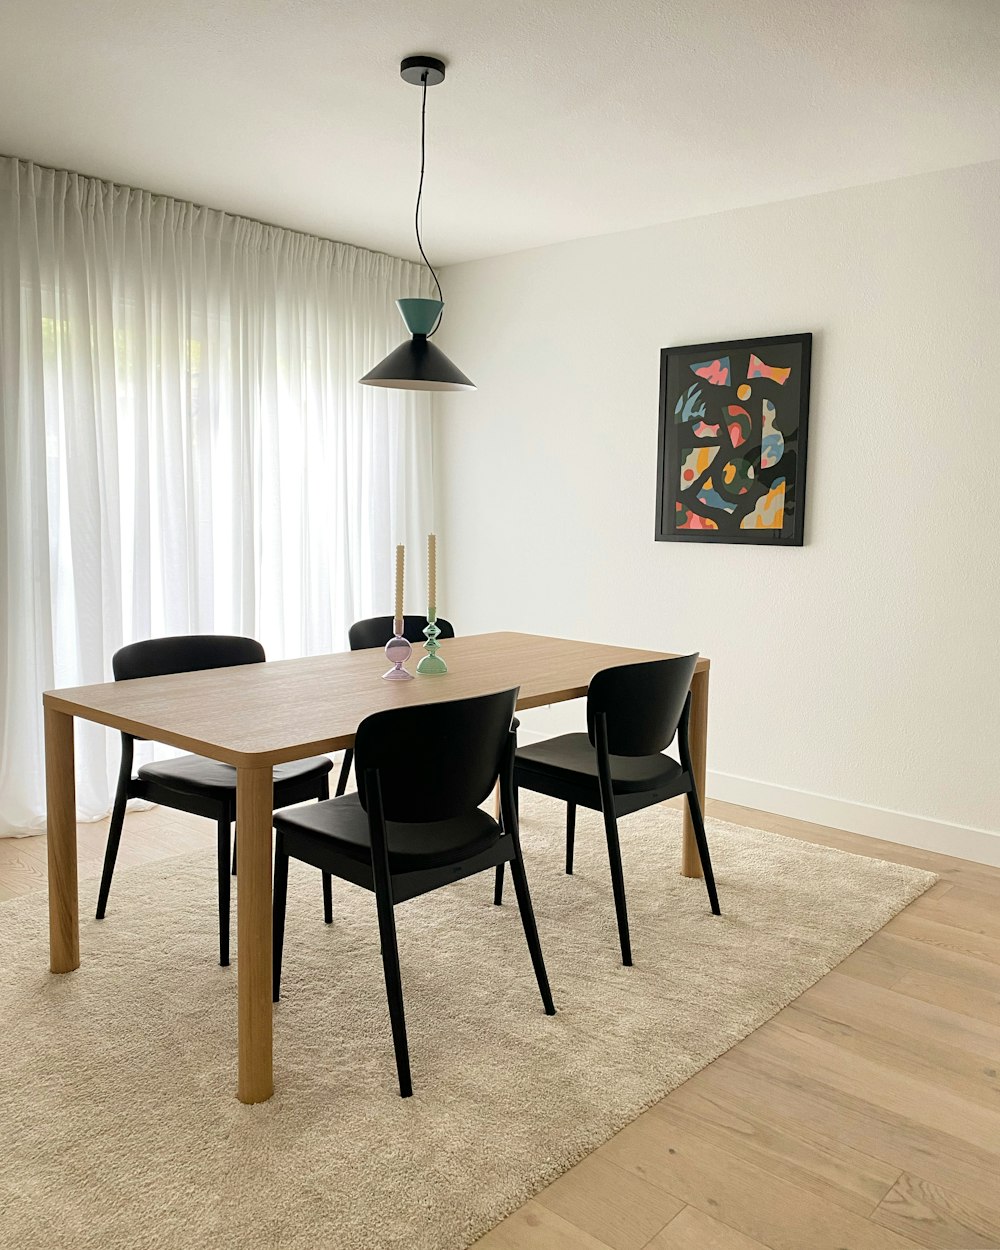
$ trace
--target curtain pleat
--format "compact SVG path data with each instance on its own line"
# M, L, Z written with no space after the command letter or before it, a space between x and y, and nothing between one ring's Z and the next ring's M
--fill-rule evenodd
M0 161L0 483L3 489L0 573L0 835L39 828L45 821L41 692L49 688L110 680L112 652L134 639L174 633L237 633L258 636L272 659L342 649L351 620L391 609L393 546L406 541L411 549L408 601L419 608L419 552L434 515L429 396L360 386L356 380L401 341L405 332L393 302L401 295L431 295L425 271L412 263L262 224L141 191L3 157ZM82 820L107 812L118 758L118 736L83 722L77 730L77 800Z

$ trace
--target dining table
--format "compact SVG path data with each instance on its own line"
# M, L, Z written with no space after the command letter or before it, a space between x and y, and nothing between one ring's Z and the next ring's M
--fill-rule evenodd
M584 697L593 676L604 668L670 657L670 653L511 632L496 632L452 638L440 648L449 671L408 681L381 681L387 665L381 649L346 652L52 690L43 694L47 804L47 841L50 969L62 975L80 967L80 942L74 754L74 717L229 764L236 769L238 860L237 980L238 1008L237 1097L246 1104L268 1100L274 1091L271 983L272 769L276 764L352 747L361 720L383 710L476 696L519 686L518 711ZM697 789L704 801L709 659L700 657L692 681L690 748ZM680 872L692 878L701 874L689 813L685 807Z

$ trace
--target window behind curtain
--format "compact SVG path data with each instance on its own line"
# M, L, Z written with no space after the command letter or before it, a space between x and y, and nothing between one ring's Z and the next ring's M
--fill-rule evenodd
M352 619L391 607L391 551L396 540L419 546L432 521L431 432L428 396L358 386L357 379L401 340L404 331L393 303L398 296L430 294L422 268L402 261L139 191L3 158L0 162L0 402L3 418L3 521L0 621L0 834L39 825L44 816L41 690L110 679L110 655L126 641L167 633L236 632L260 637L271 659L340 649ZM113 734L89 725L78 734L78 801L82 816L104 813L118 753Z

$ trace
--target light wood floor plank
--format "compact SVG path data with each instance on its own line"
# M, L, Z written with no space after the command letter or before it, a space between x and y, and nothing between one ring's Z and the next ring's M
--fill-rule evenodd
M962 1198L940 1186L929 1183L911 1174L904 1174L876 1210L872 1219L934 1250L996 1250L1000 1245L1000 1213L994 1189L994 1201L988 1206L983 1202Z
M837 970L841 975L862 981L890 991L911 970L911 966L892 954L876 948L869 942L862 946L839 965Z
M631 1172L626 1172L597 1153L589 1156L536 1196L538 1203L597 1237L614 1250L639 1250L682 1209L684 1204Z
M829 1137L905 1171L912 1171L973 1197L995 1188L1000 1162L996 1147L985 1149L878 1106L855 1091L847 1092L831 1087L813 1075L807 1063L798 1060L782 1061L737 1046L695 1079L708 1078L731 1089L735 1098L761 1115L771 1114L796 1123L809 1124Z
M950 1009L956 1012L993 1025L1000 1025L1000 992L994 989L965 984L957 984L949 977L918 970L913 970L904 975L893 987L896 992Z
M794 1030L782 1020L773 1020L741 1044L747 1052L777 1058L788 1064L799 1066L813 1077L841 1093L860 1096L876 1107L989 1151L1000 1142L1000 1106L990 1106L974 1097L956 1094L945 1085L917 1077L913 1071L902 1070L862 1054L847 1052L834 1042Z
M955 886L927 901L921 910L921 914L967 931L995 938L1000 938L1000 900L978 891L960 886Z
M769 1107L750 1108L728 1089L698 1075L667 1096L654 1110L709 1143L714 1144L811 1193L866 1216L870 1214L899 1178L900 1169L866 1154L815 1129L806 1121L795 1123L777 1118Z
M907 973L913 971L943 977L958 985L1000 993L1000 966L992 965L983 959L946 949L883 929L869 940L865 947L906 968Z
M477 1250L612 1250L606 1244L536 1201L531 1200L475 1243Z
M921 910L910 913L908 909L889 922L884 932L927 944L941 951L983 961L995 968L1000 965L1000 937L961 927L933 917Z
M830 1042L845 1054L863 1057L932 1088L945 1090L976 1103L985 1095L1000 1112L1000 1075L989 1057L941 1042L931 1042L924 1036L893 1027L890 1017L882 1014L864 1019L841 1004L817 1006L822 1000L810 998L783 1013L779 1022L788 1033Z
M687 1206L662 1231L648 1243L646 1250L771 1250L760 1242L734 1230L693 1207Z
M875 1224L865 1217L819 1197L701 1138L661 1103L656 1115L640 1118L599 1149L613 1161L732 1228L774 1250L884 1250L913 1250L914 1242Z
M878 1037L899 1035L915 1048L926 1042L937 1043L957 1049L962 1055L992 1057L1000 1055L1000 1027L896 991L888 993L852 978L843 977L838 969L829 974L797 1000L793 1007L804 1010L817 1010L833 1019L842 1019Z

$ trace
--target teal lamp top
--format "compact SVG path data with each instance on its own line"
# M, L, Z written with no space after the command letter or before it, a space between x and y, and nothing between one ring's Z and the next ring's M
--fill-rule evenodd
M396 302L401 316L410 334L428 335L433 329L443 309L443 300L429 298L400 298Z

